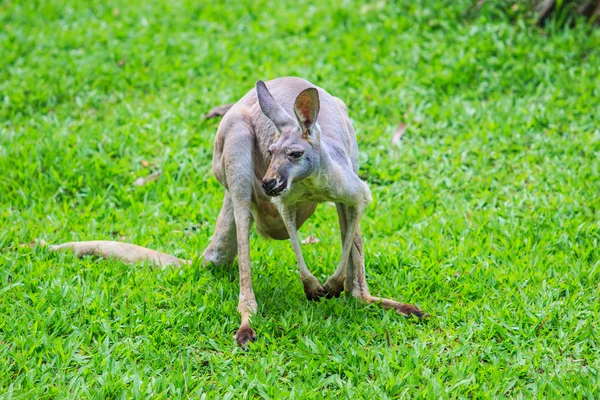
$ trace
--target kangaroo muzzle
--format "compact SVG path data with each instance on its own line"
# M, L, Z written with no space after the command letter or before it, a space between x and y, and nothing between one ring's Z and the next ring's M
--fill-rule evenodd
M264 178L262 181L262 187L266 195L273 197L279 196L286 188L287 181L279 178Z

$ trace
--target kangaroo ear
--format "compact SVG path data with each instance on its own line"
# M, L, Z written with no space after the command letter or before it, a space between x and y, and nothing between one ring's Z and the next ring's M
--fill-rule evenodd
M304 135L310 135L313 128L317 120L320 107L320 102L317 89L315 88L308 88L301 92L296 98L294 106L294 112L301 127Z
M293 118L277 103L268 90L264 82L259 79L256 84L256 91L259 104L262 111L275 125L280 132L281 128L289 124L293 124Z

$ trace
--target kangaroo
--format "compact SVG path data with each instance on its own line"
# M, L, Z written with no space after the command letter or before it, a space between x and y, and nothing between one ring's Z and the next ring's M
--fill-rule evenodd
M358 148L355 133L344 103L324 90L301 78L285 77L265 82L261 81L226 113L219 126L215 138L212 170L216 178L225 188L225 195L212 240L204 252L204 264L211 263L218 266L232 263L238 256L240 288L238 310L241 314L241 324L234 337L241 348L257 338L250 324L250 317L258 311L252 286L249 235L253 222L261 235L280 240L289 238L296 257L299 274L308 300L319 301L321 297L339 297L343 290L368 303L379 302L385 308L393 308L400 314L422 317L424 313L412 305L372 296L369 291L365 277L363 246L359 224L360 218L371 199L370 189L358 176ZM335 202L342 239L342 255L334 273L322 286L309 270L303 258L297 231L321 202Z

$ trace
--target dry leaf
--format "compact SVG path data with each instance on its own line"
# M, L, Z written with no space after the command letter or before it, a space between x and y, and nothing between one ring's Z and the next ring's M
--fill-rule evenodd
M118 67L123 68L125 65L127 61L127 59L125 56L122 60L117 63Z
M157 180L161 173L161 171L157 171L145 177L139 178L133 183L136 186L142 186L146 184L147 183Z
M222 116L234 105L232 104L224 104L226 105L222 105L212 108L208 113L204 115L204 118L207 119L215 118L221 116Z
M141 163L141 165L145 168L149 166L149 162L145 160L142 160Z
M392 145L396 145L399 143L403 136L406 130L406 124L402 122L401 122L396 130L392 140Z
M300 242L305 245L309 244L313 244L321 242L320 241L320 240L314 236L310 235Z

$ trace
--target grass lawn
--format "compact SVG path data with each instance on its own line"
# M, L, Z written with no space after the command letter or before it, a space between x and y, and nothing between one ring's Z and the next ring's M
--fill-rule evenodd
M275 1L31 1L8 0L0 3L0 398L338 398L600 398L600 30L532 28L528 20L510 21L486 4L478 15L466 11L474 1L357 2L334 0L289 2L286 7ZM237 348L232 336L239 325L237 267L201 269L199 258L210 239L225 191L211 175L212 143L219 119L203 120L202 115L215 106L236 101L260 79L300 75L346 101L359 139L362 176L370 185L374 200L362 220L367 273L372 293L415 304L432 315L421 323L347 297L315 303L306 302L289 241L269 241L252 234L253 281L260 312L252 321L259 339L246 353ZM96 239L123 240L196 260L190 268L161 270L19 246L37 238L53 243ZM322 283L333 272L341 252L335 207L325 203L301 230L301 236L315 235L321 242L302 247L307 264ZM137 188L132 182L159 169L159 180ZM408 126L400 145L390 143L400 121Z

